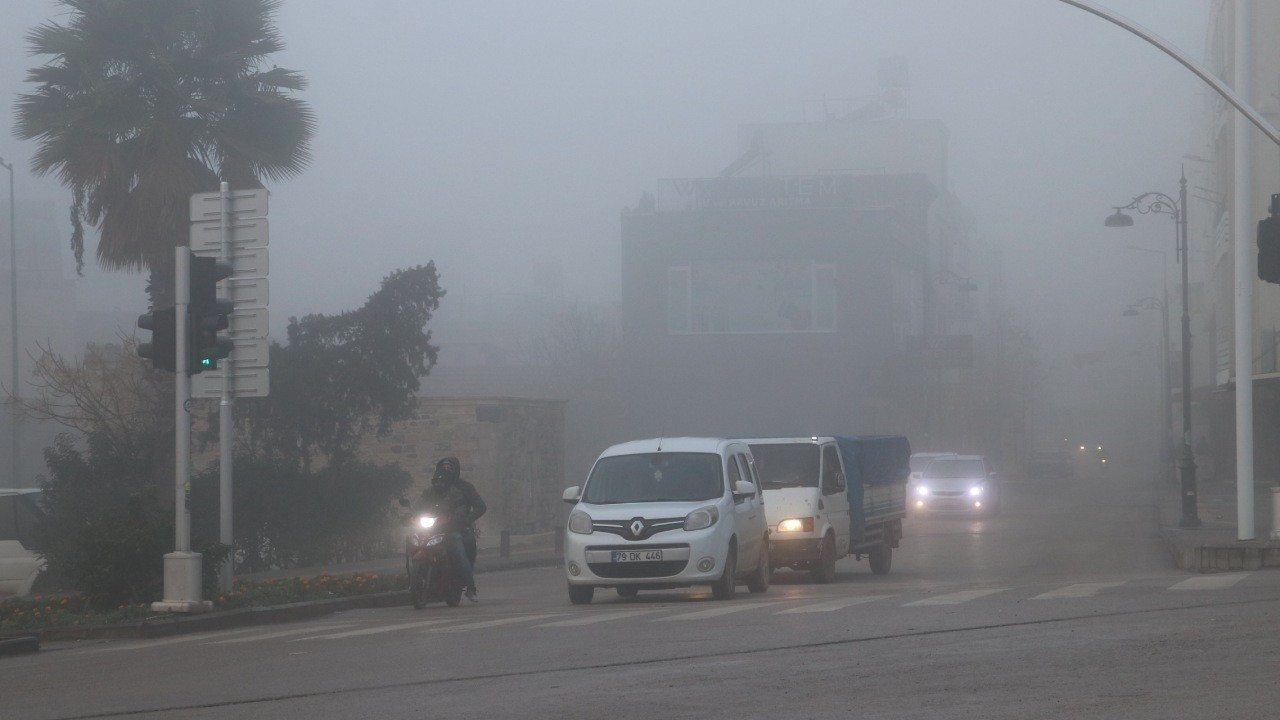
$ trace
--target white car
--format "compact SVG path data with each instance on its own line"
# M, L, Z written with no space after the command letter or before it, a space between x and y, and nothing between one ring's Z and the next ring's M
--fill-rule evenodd
M634 597L640 590L710 585L714 599L732 599L738 582L745 582L751 592L766 592L770 579L769 539L763 499L749 445L736 440L685 437L637 441L611 446L597 460L584 486L566 488L562 499L575 506L569 517L565 543L565 569L571 603L590 604L596 587L613 587L624 598Z
M0 489L0 597L11 595L23 596L30 593L33 584L46 565L44 560L30 549L32 529L42 514L38 504L40 489Z
M982 515L994 515L1000 512L1001 499L996 474L991 472L983 455L956 455L932 460L926 467L912 489L909 504L916 512L968 513Z

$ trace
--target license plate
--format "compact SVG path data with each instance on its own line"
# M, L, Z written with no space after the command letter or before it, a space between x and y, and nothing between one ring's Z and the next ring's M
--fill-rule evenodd
M663 557L663 550L648 550L646 551L612 551L612 562L645 562L662 561Z

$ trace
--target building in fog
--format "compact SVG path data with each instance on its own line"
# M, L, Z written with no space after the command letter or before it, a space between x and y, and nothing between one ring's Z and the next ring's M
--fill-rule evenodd
M1207 93L1202 127L1209 163L1194 163L1206 176L1198 179L1197 195L1207 196L1207 202L1191 201L1192 210L1201 214L1200 223L1193 215L1190 235L1195 269L1198 240L1207 252L1206 299L1208 317L1202 333L1193 334L1194 365L1205 368L1203 376L1197 371L1195 396L1197 413L1194 420L1199 475L1229 481L1234 480L1235 434L1234 392L1229 391L1235 380L1234 284L1234 252L1233 211L1236 201L1234 156L1236 111L1215 93ZM1280 287L1253 278L1253 314L1252 325L1255 458L1255 476L1260 482L1280 477L1280 445L1266 441L1280 431L1280 365L1276 354L1280 343ZM1252 83L1235 91L1272 121L1280 112L1280 57L1274 51L1273 39L1280 30L1280 3L1253 2L1250 29ZM1280 192L1280 150L1253 128L1249 226L1268 215L1271 193ZM1235 12L1240 3L1216 0L1211 5L1205 48L1206 64L1217 76L1232 81L1235 69Z

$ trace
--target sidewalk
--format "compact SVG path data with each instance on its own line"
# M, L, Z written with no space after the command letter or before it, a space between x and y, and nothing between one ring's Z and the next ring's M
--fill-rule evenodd
M1199 528L1180 528L1181 511L1178 481L1175 477L1161 486L1161 534L1178 568L1201 573L1270 569L1280 569L1280 542L1269 539L1273 528L1272 493L1270 485L1260 484L1255 485L1254 509L1255 523L1254 540L1238 541L1236 486L1233 481L1225 482L1200 480L1197 484Z

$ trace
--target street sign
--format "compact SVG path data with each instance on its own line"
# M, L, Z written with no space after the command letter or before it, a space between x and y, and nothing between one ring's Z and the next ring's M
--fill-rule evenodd
M237 398L250 397L266 397L269 393L269 369L264 367L260 368L242 368L237 365L232 372L231 379L232 394ZM221 398L223 390L223 369L217 369L204 372L191 377L190 389L192 398Z
M227 280L228 293L227 298L233 301L236 308L268 307L269 290L269 280L264 277L237 277L233 276Z
M264 338L268 336L269 313L267 308L233 307L232 311L229 316L228 336L234 341L257 338Z
M264 189L244 190L229 191L231 218L236 221L242 218L266 217L268 209L268 192L265 188ZM213 192L193 194L190 201L190 220L194 223L209 221L216 223L221 221L222 213L221 192Z
M267 248L258 247L247 247L233 246L230 260L233 270L233 276L238 278L245 277L266 277L269 273L269 261ZM222 260L219 248L212 250L193 250L193 254L199 257L214 257Z
M269 222L267 218L242 218L234 216L229 226L232 246L247 246L264 247L269 245ZM222 233L219 218L197 220L193 217L189 233L189 243L193 253L202 254L207 251L220 252L222 245Z
M233 340L233 350L230 356L236 368L241 369L264 368L268 367L269 351L269 341L265 338L244 338Z

